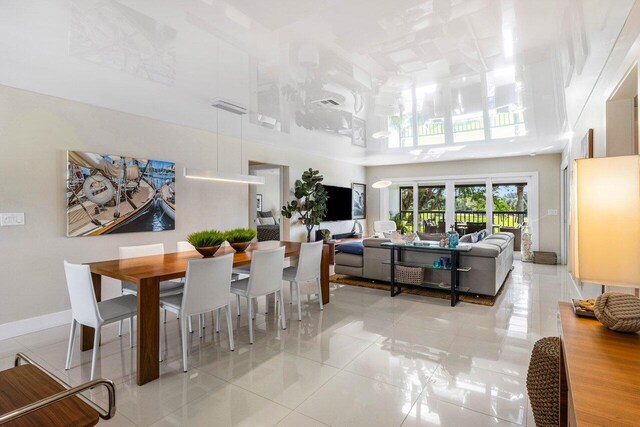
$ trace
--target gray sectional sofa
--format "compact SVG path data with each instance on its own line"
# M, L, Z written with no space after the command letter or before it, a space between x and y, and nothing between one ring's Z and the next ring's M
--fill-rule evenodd
M495 296L504 282L512 268L514 252L514 234L505 232L490 235L481 241L474 243L465 243L472 247L471 251L460 255L460 265L464 267L471 267L470 272L460 272L460 288L469 288L468 292L479 294ZM363 241L363 251L362 255L340 252L338 246L335 261L335 273L383 281L390 281L390 270L389 265L382 262L390 259L390 250L380 245L391 240L382 238L370 238ZM432 252L403 251L403 260L424 263L430 263L447 254ZM431 282L449 282L450 272L441 270L425 269L425 280Z

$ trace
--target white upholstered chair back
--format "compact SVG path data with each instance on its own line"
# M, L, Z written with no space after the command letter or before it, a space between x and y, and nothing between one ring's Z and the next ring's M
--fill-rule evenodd
M318 242L302 243L296 273L296 281L302 282L320 277L320 270L323 245L323 241L316 241Z
M189 260L187 268L186 277L184 288L181 315L186 316L212 311L229 304L229 299L232 269L233 263L233 254L226 254L228 255L205 259L199 259Z
M85 265L72 264L64 260L65 272L73 317L78 323L96 328L104 322L100 315L94 290L89 266Z
M252 260L251 258L250 276L247 291L249 296L258 296L267 295L281 290L282 286L283 269L285 246L270 249L256 250L251 252Z
M156 244L133 246L125 246L119 248L119 259L125 259L139 257L158 255L164 254L164 245L160 243L161 244Z

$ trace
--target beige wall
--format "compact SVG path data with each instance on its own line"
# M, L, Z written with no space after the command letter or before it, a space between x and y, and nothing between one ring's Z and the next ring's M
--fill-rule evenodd
M176 243L193 230L213 227L221 229L248 226L248 189L246 185L184 179L181 173L184 167L216 169L216 134L17 89L0 85L0 212L25 212L26 226L0 228L0 271L3 277L0 287L0 324L61 311L69 308L62 264L63 259L78 263L116 258L119 246L163 242L167 251L175 250ZM68 149L176 161L177 222L175 231L135 233L105 236L66 238L65 189L66 153ZM319 169L326 177L326 182L333 185L350 186L352 181L361 182L365 176L364 168L315 156L310 156L301 151L280 149L274 145L244 140L243 157L245 172L249 160L290 166L291 183L308 167ZM220 169L232 170L240 165L240 138L220 135ZM105 295L116 295L119 289L116 283L104 280ZM304 228L294 225L291 229L292 240L304 240ZM332 229L350 231L351 221L332 224ZM237 116L225 118L230 122Z
M560 254L560 216L550 216L546 214L549 209L555 209L560 210L560 169L561 155L556 153L547 155L471 160L444 162L436 162L402 165L367 167L367 182L370 186L376 177L381 178L398 179L414 177L440 177L458 175L479 175L486 174L538 172L539 202L539 249L543 251L552 251ZM373 232L373 222L380 218L380 191L369 187L367 210L368 223L370 228L369 233Z

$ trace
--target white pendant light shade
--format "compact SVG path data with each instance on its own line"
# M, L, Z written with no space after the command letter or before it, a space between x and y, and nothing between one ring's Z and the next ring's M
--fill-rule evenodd
M264 177L251 175L229 173L210 170L184 168L184 175L186 178L226 182L247 184L260 185L265 183Z
M391 134L391 132L389 131L379 131L372 134L372 136L373 139L381 139L388 138Z
M375 181L372 185L371 184L372 188L380 189L389 187L392 183L390 180L387 180L382 179Z

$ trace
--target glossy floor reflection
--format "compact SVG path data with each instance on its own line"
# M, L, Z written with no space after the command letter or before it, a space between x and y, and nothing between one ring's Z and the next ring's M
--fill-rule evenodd
M235 318L236 351L229 352L224 321L219 334L215 333L209 315L203 338L194 333L190 338L190 371L184 375L181 368L178 322L172 317L164 326L163 340L166 350L160 379L139 388L135 383L135 348L129 349L127 335L118 338L115 326L106 327L97 374L116 381L118 403L116 419L103 425L126 426L234 425L255 426L485 426L534 425L526 391L525 377L532 345L539 337L557 335L557 302L573 297L573 288L564 267L517 263L494 308L463 303L451 309L448 301L408 295L390 298L386 292L333 284L331 302L321 313L314 299L303 304L303 321L297 322L296 305L286 305L288 328L284 331L278 328L272 300L267 308L262 298L255 324L255 344L249 345L247 317ZM72 368L64 372L68 327L58 327L0 342L0 369L10 368L15 353L22 350L73 385L89 379L91 355L76 348ZM106 398L99 391L89 395L100 403Z

